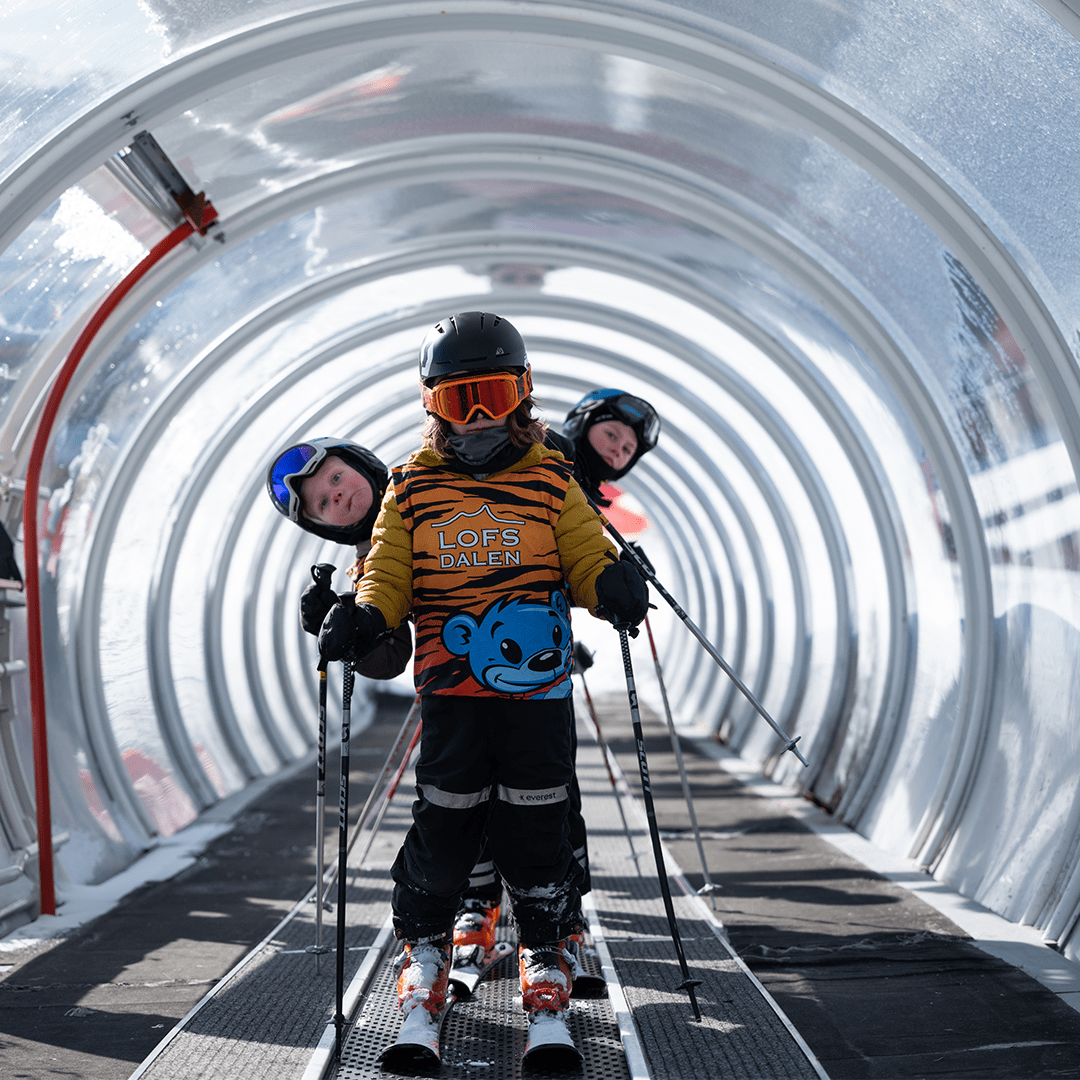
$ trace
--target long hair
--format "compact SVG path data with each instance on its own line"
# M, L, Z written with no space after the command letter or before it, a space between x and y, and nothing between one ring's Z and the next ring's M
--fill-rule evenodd
M547 424L531 414L536 403L530 394L507 418L506 427L509 433L511 442L518 447L526 447L534 443L543 443L547 433ZM422 432L423 444L425 448L430 449L445 461L455 457L448 438L452 431L449 422L434 414L430 414Z

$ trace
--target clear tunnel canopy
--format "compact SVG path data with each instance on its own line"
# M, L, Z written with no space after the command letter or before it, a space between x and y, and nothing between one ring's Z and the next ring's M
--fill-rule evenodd
M1080 123L1080 17L1026 0L905 3L651 3L257 4L90 3L7 5L0 48L0 479L7 530L19 532L22 485L46 389L91 313L179 219L133 180L124 158L138 132L150 132L192 189L213 200L219 226L175 251L141 281L96 337L67 394L44 461L40 568L57 824L75 837L59 857L74 880L100 881L223 797L305 755L313 744L313 644L295 626L294 603L315 561L348 565L353 555L292 529L262 494L267 461L289 441L331 434L357 440L394 465L420 445L415 350L428 325L455 310L490 309L512 320L528 341L538 400L553 429L590 388L614 385L650 400L664 425L659 445L620 484L612 520L643 543L663 580L785 729L800 735L810 766L803 770L663 604L653 616L677 721L805 789L854 828L1010 918L1033 922L1075 955L1079 831L1076 650L1080 621L1080 380L1080 191L1075 133ZM14 714L1 809L9 863L34 839L26 675L11 674ZM620 689L614 635L579 611L574 632L598 653L597 689ZM9 605L11 660L26 656L21 611ZM33 887L23 878L0 887L22 901ZM642 672L643 695L659 702L656 680Z

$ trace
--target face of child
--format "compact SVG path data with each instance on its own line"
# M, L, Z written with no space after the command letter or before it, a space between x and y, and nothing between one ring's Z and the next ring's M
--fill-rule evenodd
M590 445L607 465L617 472L630 462L637 450L638 440L632 428L624 422L616 420L608 420L596 423L589 429L587 437Z
M317 470L303 481L300 488L303 512L306 517L322 524L339 527L354 525L363 519L372 506L374 493L369 479L336 456L328 455Z
M453 433L460 435L472 433L494 427L506 427L507 417L492 419L483 414L478 412L468 424L449 423Z

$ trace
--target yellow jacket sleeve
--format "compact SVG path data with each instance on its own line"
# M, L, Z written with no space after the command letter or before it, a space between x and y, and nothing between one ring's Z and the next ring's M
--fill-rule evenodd
M555 530L561 568L575 604L586 608L594 615L597 604L595 581L605 567L618 560L616 549L604 534L600 517L589 504L576 481L571 479Z
M412 605L413 559L411 532L406 527L398 509L392 485L387 491L372 533L373 546L364 563L364 572L356 587L356 602L374 605L383 615L389 628L397 627L408 614Z

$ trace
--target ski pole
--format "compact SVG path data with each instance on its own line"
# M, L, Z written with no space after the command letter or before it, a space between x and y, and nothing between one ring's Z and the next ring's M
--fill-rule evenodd
M325 753L326 735L327 663L320 657L318 668L319 681L318 698L318 737L316 805L316 892L313 899L316 905L316 944L308 949L316 958L316 973L321 975L321 955L330 950L322 944L322 921L323 909L322 880L324 872L325 816ZM312 578L317 585L329 587L335 568L332 564L324 563L311 567Z
M683 978L677 989L686 989L691 1003L694 1019L700 1022L701 1016L694 989L702 981L691 978L682 946L669 887L652 796L642 728L628 639L628 624L620 623L615 625L620 637L632 725L635 736L642 789L652 845L662 895L673 942Z
M720 887L713 882L709 874L688 778L666 691L662 670L648 616L646 614L645 623L653 657L655 669L661 692L669 734L680 777L701 864L705 884L698 891L699 895L716 891ZM715 911L715 898L711 899Z
M595 504L591 503L610 535L629 557L648 582L653 585L679 618L702 645L710 656L722 669L759 714L785 742L784 750L791 750L805 767L809 764L796 745L802 736L791 737L777 723L683 609L659 581L652 569L633 547L611 524Z
M321 955L329 950L322 943L322 922L324 902L322 891L322 880L324 872L325 786L325 756L327 681L326 662L321 660L318 669L319 679L319 721L317 767L316 818L316 890L313 898L316 905L316 938L314 946L307 949L316 955L316 973L321 975Z
M346 851L346 858L350 856L361 831L373 802L380 792L408 730L419 709L420 698L417 696L397 735L394 743L384 763L378 778L371 788L367 799L355 823ZM337 877L340 863L336 860L327 872L327 879L323 886L325 896L329 896ZM414 743L410 743L410 750Z
M376 817L371 827L366 845L357 862L357 866L362 866L368 854L396 791L402 776L410 760L422 732L422 719L421 719L402 758L395 776L387 789Z
M339 811L339 839L338 866L343 867L347 856L350 747L351 701L354 683L354 672L352 663L347 660L344 664L342 705ZM340 1058L345 1020L343 1012L345 947L346 874L338 873L336 974L335 1055Z
M357 820L348 848L350 855L359 836L363 822L367 819L370 808L379 790L384 783L392 767L393 762L417 716L420 708L420 697L417 695L397 735L393 746L385 761L377 781L372 787Z
M612 768L610 757L610 753L600 727L597 714L594 706L585 680L583 671L579 671L589 714L613 790L616 803L631 852L628 858L634 859L639 875L641 872L637 860L645 853L636 851L630 830L621 801L617 780Z

